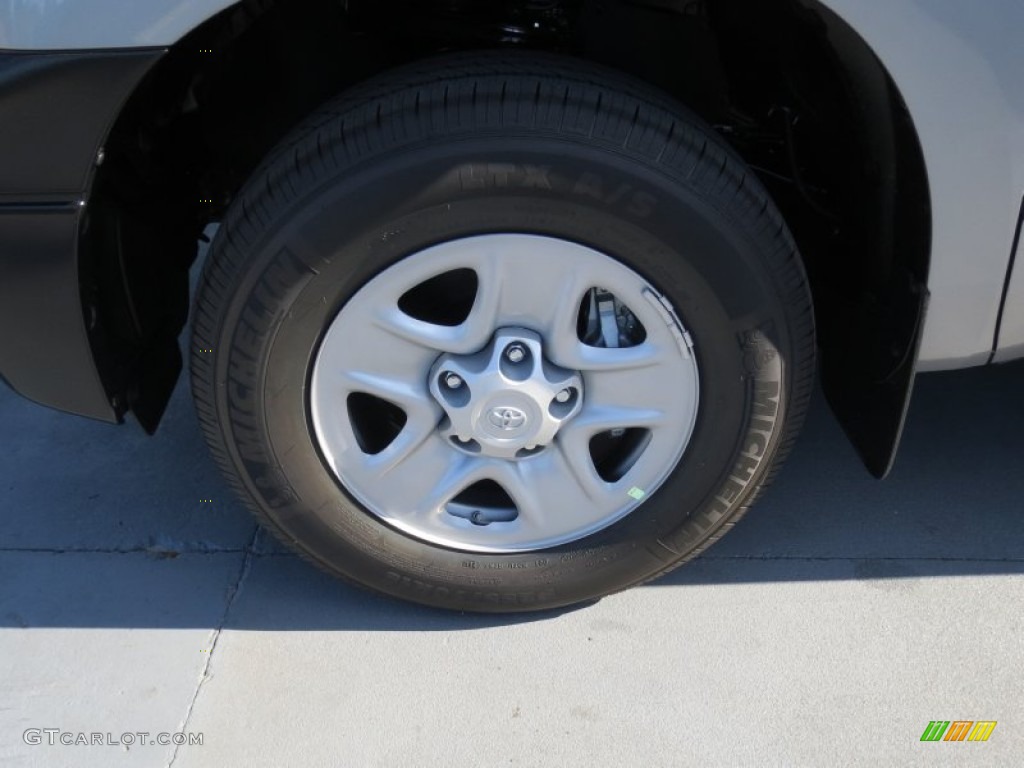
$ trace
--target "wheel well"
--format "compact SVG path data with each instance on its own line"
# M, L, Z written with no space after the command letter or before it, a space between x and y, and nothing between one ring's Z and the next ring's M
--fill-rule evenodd
M800 246L814 293L826 394L873 472L885 474L897 439L910 386L926 291L931 227L926 171L914 127L895 85L864 40L817 0L282 0L246 0L212 18L170 49L138 88L109 136L90 202L91 225L84 230L82 281L88 311L97 318L93 339L108 386L133 409L147 428L154 429L178 370L166 360L188 313L187 270L203 227L219 219L246 178L276 142L314 108L335 93L386 68L445 51L513 46L567 53L629 72L670 92L713 126L758 173L783 213Z

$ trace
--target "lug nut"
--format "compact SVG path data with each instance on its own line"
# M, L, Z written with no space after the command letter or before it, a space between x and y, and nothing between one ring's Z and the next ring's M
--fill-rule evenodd
M456 374L450 372L445 374L444 375L444 382L447 387L451 389L459 389L464 383L462 378Z
M555 400L560 403L564 403L568 402L572 398L572 394L571 390L567 388L557 393L555 397Z
M526 349L521 344L513 344L506 348L506 356L509 361L513 363L519 363L526 357Z

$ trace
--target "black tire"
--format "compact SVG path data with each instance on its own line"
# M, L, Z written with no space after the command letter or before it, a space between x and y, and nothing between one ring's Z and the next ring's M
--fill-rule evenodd
M800 258L784 222L755 176L706 125L673 100L622 75L569 59L531 55L484 54L449 57L385 75L328 103L292 134L255 173L233 204L212 245L196 301L192 362L193 391L205 437L226 476L265 526L302 555L333 574L377 591L429 605L468 611L541 610L588 600L650 580L692 558L723 535L742 516L787 454L808 405L813 370L814 332L809 291ZM621 260L664 293L696 340L701 406L687 452L660 489L623 519L591 536L537 553L485 555L456 551L417 540L388 526L352 499L326 467L311 431L307 392L312 361L326 327L345 302L376 274L410 254L451 237L506 231L546 234L583 243Z

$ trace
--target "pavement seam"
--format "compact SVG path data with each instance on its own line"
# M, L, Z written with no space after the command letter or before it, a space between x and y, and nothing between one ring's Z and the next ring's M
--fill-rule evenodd
M241 592L242 586L251 569L254 558L258 556L255 550L261 527L257 525L248 544L244 550L245 554L236 579L227 597L222 615L213 633L208 653L195 689L189 703L183 720L179 728L179 732L185 733L191 720L194 708L202 687L209 678L209 672L212 662L222 631L225 627L232 608ZM171 768L175 762L179 752L180 744L176 744L166 768Z

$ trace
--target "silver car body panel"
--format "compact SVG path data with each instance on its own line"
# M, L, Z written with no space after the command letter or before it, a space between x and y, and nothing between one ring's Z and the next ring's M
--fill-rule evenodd
M218 12L235 4L236 0L0 0L0 49L50 50L106 49L136 47L161 47L173 44Z
M984 7L961 0L824 0L865 39L889 71L908 106L923 149L931 194L933 236L930 281L931 301L920 352L919 370L932 370L982 364L989 360L1024 187L1024 92L1020 82L1024 69L1024 48L1019 45L1019 31L1024 28L1024 4L1017 0L985 0ZM1003 323L999 347L1024 346L1024 323ZM1024 283L1016 291L1017 316L1024 301Z
M1019 82L1024 71L1024 48L1018 42L1024 26L1024 4L1019 0L986 0L983 8L963 0L823 0L865 39L887 68L904 97L920 137L929 177L933 222L932 261L930 279L931 303L920 353L920 369L933 370L983 364L990 359L1024 185L1024 90ZM234 3L223 0L0 0L0 50L58 50L168 46L206 20ZM1024 355L1024 275L1020 270L1012 283L1001 328L998 360Z
M1004 310L1001 321L999 347L995 358L995 362L1003 362L1024 357L1024 236L1018 235L1017 250L1012 279L1008 287ZM1022 203L1022 223L1024 223L1024 203Z

